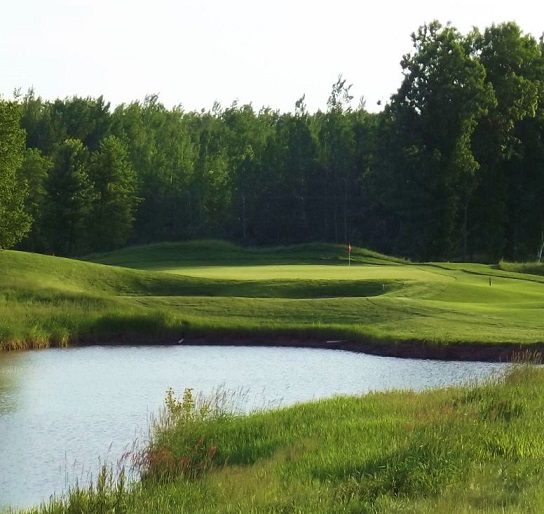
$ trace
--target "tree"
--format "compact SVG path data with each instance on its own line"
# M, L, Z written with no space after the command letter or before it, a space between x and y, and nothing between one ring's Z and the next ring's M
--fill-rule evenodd
M369 186L368 177L371 173L376 156L377 136L381 114L369 113L365 110L363 101L361 102L359 108L350 113L350 117L354 140L354 164L355 174L351 192L352 198L352 224L351 241L361 245L374 245L383 240L383 222L374 209L375 203L372 199L372 191Z
M136 195L141 198L134 225L134 239L139 242L145 242L182 239L188 236L188 228L191 223L191 215L193 202L190 193L190 183L197 146L192 125L194 118L193 114L186 114L179 106L169 111L158 100L157 95L147 96L144 103L136 102L118 107L113 113L112 133L124 143L128 151L130 162L137 175L139 189Z
M494 101L491 87L485 83L485 69L471 54L470 49L457 30L449 25L444 27L436 21L422 27L413 35L414 53L404 56L402 63L404 79L387 112L388 146L383 149L388 161L381 172L385 173L383 196L390 209L396 214L403 252L418 258L446 258L463 252L466 245L468 211L475 178L479 165L472 151L472 138L477 123Z
M356 172L354 164L354 155L355 145L353 132L349 115L351 111L350 103L353 97L350 93L351 85L347 85L345 80L340 76L334 85L327 103L328 108L326 113L318 116L318 137L320 148L319 160L324 176L322 195L325 214L324 223L324 231L326 239L331 239L335 242L348 242L352 229L353 197L351 193L359 189L354 186Z
M25 201L26 210L33 219L32 228L20 245L20 248L31 251L46 251L48 247L47 236L45 232L46 221L45 216L46 194L45 186L49 172L53 164L51 159L44 155L36 148L27 148L24 157L20 172L28 186L28 195Z
M540 241L540 235L544 225L535 222L534 216L539 210L540 199L529 207L528 199L532 196L535 185L542 181L539 171L538 178L530 177L539 166L534 151L538 145L539 129L542 125L542 102L544 98L544 63L542 47L532 36L523 34L521 30L515 23L510 22L489 27L482 33L475 31L470 35L473 52L486 71L486 83L492 90L496 101L475 131L474 142L475 153L482 167L477 192L476 210L474 214L474 245L493 257L526 258L522 249L525 245L523 232L533 232L532 237ZM527 151L527 144L532 145L533 150ZM532 253L537 246L534 241ZM532 163L525 162L528 157ZM530 226L523 227L528 221Z
M26 182L21 178L20 169L23 159L25 140L25 135L19 124L20 118L20 107L14 102L0 100L0 248L9 248L18 243L31 228L31 218L25 210L25 199L28 193Z
M51 251L65 255L72 254L83 251L86 238L85 230L92 197L92 186L88 176L88 151L79 139L67 139L60 145L55 153L53 167L46 182L46 213Z
M109 103L105 102L102 96L95 99L89 97L83 98L75 96L64 100L57 100L49 106L51 116L53 124L61 127L65 135L64 138L77 139L81 140L84 146L91 152L97 149L101 140L109 134L111 123L111 116L109 110Z
M194 119L193 128L194 132L196 153L189 181L189 196L191 205L190 232L192 236L217 236L222 225L227 224L232 213L230 206L232 194L228 182L228 171L227 146L225 142L225 124L217 113L206 112Z
M270 221L273 216L271 212L275 214L273 198L274 194L274 174L267 173L263 159L276 119L276 114L265 108L257 116L251 105L238 106L235 102L220 114L223 130L216 129L216 138L223 136L221 142L224 147L224 160L226 160L226 173L224 177L224 191L221 196L226 209L230 207L231 216L229 222L232 227L230 231L226 225L227 231L234 234L245 242L253 240L262 242L270 239L273 230Z
M94 250L105 250L119 247L125 244L131 235L134 212L139 199L136 194L137 186L137 177L130 164L127 149L115 136L108 136L101 142L98 150L92 154L89 169L89 178L92 183L92 196L87 224L88 230L88 246Z
M321 210L321 201L312 201L310 194L310 183L312 175L316 168L317 152L315 138L310 129L308 116L304 109L298 109L295 115L289 114L283 114L278 121L274 138L270 138L269 146L275 154L276 170L269 170L275 175L276 205L274 215L277 233L283 243L292 243L299 242L317 237L314 228L309 226L312 214L312 203L314 208L314 213Z

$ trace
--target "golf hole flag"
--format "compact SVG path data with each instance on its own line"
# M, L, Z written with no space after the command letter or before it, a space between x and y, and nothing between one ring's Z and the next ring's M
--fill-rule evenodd
M350 243L348 243L348 266L352 265L351 264L351 258L352 248Z
M352 248L350 243L348 243L348 253L351 254L352 252Z

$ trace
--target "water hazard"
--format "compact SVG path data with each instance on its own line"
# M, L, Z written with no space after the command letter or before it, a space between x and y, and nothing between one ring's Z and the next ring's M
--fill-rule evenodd
M161 406L167 388L171 387L180 394L188 386L199 392L210 393L219 388L243 394L243 404L238 406L246 411L280 406L342 394L362 394L373 390L406 389L418 390L483 379L504 368L504 364L473 362L451 362L388 358L341 351L291 348L230 347L223 346L99 347L56 349L0 354L0 506L29 507L64 491L76 480L84 484L102 463L115 464L119 458L137 440L146 441L150 416Z

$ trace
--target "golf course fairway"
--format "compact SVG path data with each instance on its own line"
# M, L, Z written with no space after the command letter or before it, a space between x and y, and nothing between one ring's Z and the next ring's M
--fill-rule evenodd
M98 343L173 344L177 342L219 344L285 344L343 348L382 354L420 357L505 360L516 350L541 350L544 331L544 269L539 265L444 263L412 263L355 247L350 256L342 245L315 244L253 249L216 241L196 241L185 243L168 243L128 248L79 260L12 251L0 251L0 348L15 349Z

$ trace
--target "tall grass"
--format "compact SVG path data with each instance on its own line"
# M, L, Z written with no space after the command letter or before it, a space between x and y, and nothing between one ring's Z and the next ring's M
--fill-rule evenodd
M540 262L515 263L511 262L501 261L498 265L498 269L519 273L531 274L540 276L544 275L544 263Z
M84 513L103 514L129 514L131 511L129 507L129 497L131 492L127 485L123 469L119 474L115 474L112 469L103 464L95 481L87 485L74 484L65 497L55 498L47 502L42 503L39 507L27 511L32 513L53 514L57 513L70 514L80 514Z
M482 384L416 393L407 391L368 394L363 397L339 397L277 410L243 415L213 408L214 401L197 402L189 389L179 398L171 391L167 393L164 418L155 428L149 446L140 454L141 480L118 494L119 483L102 479L102 485L83 491L73 491L65 498L36 509L31 512L69 512L85 498L90 498L86 512L179 512L204 513L311 512L315 513L358 512L466 512L542 512L544 501L541 482L544 465L544 448L541 443L544 375L543 368L523 364L513 365L507 374ZM104 497L100 505L97 496Z

